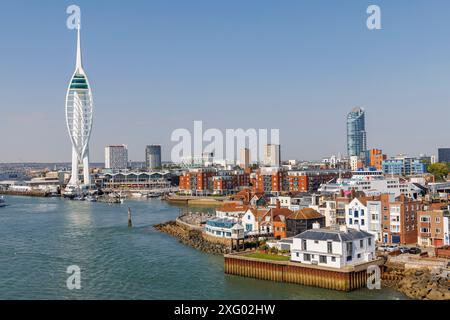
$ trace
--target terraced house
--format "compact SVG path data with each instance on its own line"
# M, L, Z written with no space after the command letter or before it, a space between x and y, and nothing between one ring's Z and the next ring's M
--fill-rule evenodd
M432 210L428 211L418 211L418 244L422 246L431 247L439 247L447 245L450 245L449 230L450 214L448 210Z
M408 198L403 193L401 195L388 203L384 202L382 205L382 243L405 244L415 244L417 241L417 218L418 212L422 210L422 202Z

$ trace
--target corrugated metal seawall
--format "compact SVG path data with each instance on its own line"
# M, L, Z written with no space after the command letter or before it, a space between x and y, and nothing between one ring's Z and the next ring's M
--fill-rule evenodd
M342 291L349 291L361 288L366 287L368 278L367 267L374 264L381 265L382 261L374 261L365 265L361 265L351 270L334 270L331 268L325 268L314 266L299 265L295 263L264 260L259 259L247 258L240 255L225 255L225 273L228 274L254 278L258 279L290 283L317 287Z

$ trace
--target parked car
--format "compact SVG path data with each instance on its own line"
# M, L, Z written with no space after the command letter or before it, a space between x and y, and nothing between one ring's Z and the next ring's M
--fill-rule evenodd
M381 245L377 247L377 250L383 252L385 252L387 247L386 245Z
M403 246L398 249L402 252L400 253L408 253L410 249L409 247L405 247Z
M388 252L392 252L398 250L398 246L396 245L389 245L388 247L387 245L386 251Z
M414 248L410 248L408 252L411 254L419 254L421 253L421 249L420 249L416 247L412 247Z

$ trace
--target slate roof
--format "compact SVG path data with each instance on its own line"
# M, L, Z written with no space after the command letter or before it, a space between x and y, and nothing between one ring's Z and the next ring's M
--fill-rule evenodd
M295 238L313 240L326 241L331 240L329 241L344 242L351 241L365 238L369 237L373 237L373 235L367 232L363 231L359 231L354 229L348 228L347 232L343 231L322 228L320 229L311 229L304 232L294 237Z

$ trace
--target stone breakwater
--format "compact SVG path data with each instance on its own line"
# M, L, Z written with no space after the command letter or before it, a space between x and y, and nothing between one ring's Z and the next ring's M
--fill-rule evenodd
M412 299L427 300L450 300L450 280L447 275L432 274L428 269L409 269L395 268L387 267L383 275L383 286L395 289L401 292Z
M205 239L201 231L197 230L190 229L183 226L174 221L170 221L165 223L154 225L154 228L160 231L168 234L178 239L182 243L190 246L196 249L207 253L220 255L228 253L231 251L229 246L221 243L216 243Z

